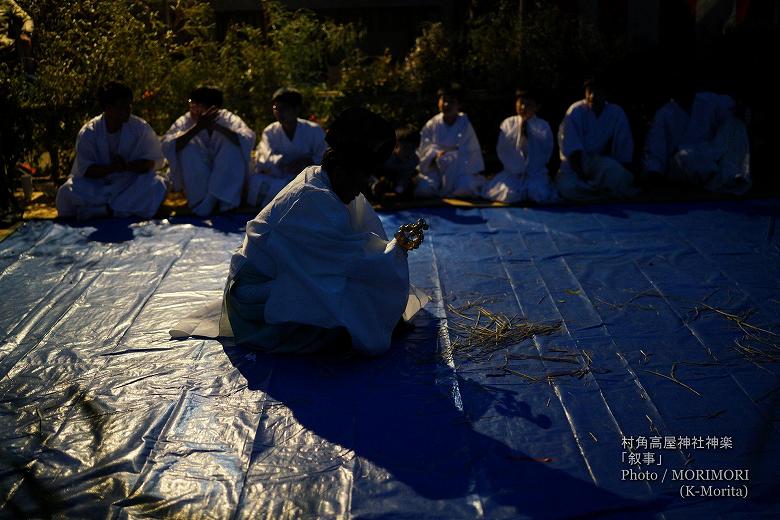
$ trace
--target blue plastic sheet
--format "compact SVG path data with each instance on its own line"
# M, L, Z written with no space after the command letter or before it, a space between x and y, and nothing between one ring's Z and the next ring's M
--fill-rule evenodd
M423 209L381 215L388 231L422 216L432 225L424 245L409 256L413 283L434 297L409 328L398 330L391 351L380 358L270 356L204 339L170 340L166 331L181 317L221 294L231 252L240 242L247 215L222 216L206 222L184 219L157 222L103 221L88 225L29 222L0 244L0 516L248 518L551 518L579 516L686 518L736 515L777 517L779 500L778 365L772 362L780 328L780 240L776 225L778 200L709 203L592 206L575 208ZM452 352L454 309L478 299L493 312L549 324L562 323L560 332L530 339L476 359ZM732 472L695 474L695 470L749 470L748 480L724 480ZM748 359L737 351L738 344L767 352L770 357ZM687 485L705 495L684 497ZM749 496L705 496L738 492Z

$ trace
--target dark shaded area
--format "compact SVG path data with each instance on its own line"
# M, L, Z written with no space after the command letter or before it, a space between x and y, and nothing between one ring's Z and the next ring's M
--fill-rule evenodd
M255 214L241 213L231 213L229 214L221 214L205 219L192 216L173 217L169 219L172 224L188 224L198 227L211 228L226 234L244 233L246 223L254 218Z
M653 518L653 514L665 501L639 501L625 499L538 462L531 455L511 449L503 443L479 432L474 426L489 409L502 416L524 419L527 429L553 427L551 420L542 410L533 410L516 391L483 385L454 373L437 361L434 338L437 334L438 320L424 310L414 319L414 332L399 335L388 353L379 358L365 359L255 354L256 360L246 362L246 349L225 346L225 352L253 390L261 390L290 409L301 425L318 436L354 452L356 456L386 470L421 496L435 500L465 498L473 492L484 498L487 508L510 506L516 514L533 518L559 518L631 513L632 518ZM357 480L353 494L353 513L362 518L375 518L370 496ZM458 409L450 391L458 388L463 410ZM561 495L587 497L581 501L555 501ZM268 448L260 443L253 449L253 458Z
M117 244L129 241L135 237L131 225L139 221L138 219L130 218L116 218L112 219L102 219L84 224L78 223L73 227L80 228L96 228L88 235L87 239L93 241L109 244Z

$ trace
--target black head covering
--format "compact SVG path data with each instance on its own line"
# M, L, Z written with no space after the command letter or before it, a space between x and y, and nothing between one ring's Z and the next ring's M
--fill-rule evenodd
M328 144L335 154L349 162L350 158L362 162L368 161L372 165L384 164L395 146L395 132L391 124L380 116L362 107L351 107L340 113L329 127L325 139Z

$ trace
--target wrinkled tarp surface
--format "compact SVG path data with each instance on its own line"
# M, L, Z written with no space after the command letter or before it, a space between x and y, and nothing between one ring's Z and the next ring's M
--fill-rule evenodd
M424 209L382 215L388 231L423 216L431 225L424 245L409 255L412 281L435 298L413 321L414 330L399 330L390 352L378 358L269 356L206 339L169 340L169 326L201 305L220 297L232 250L240 244L247 215L219 216L208 222L184 219L157 222L103 221L84 226L30 221L0 245L0 515L8 517L133 518L511 518L589 515L675 518L776 516L780 513L778 407L780 396L777 359L780 306L780 240L776 225L778 200L709 203L595 206L574 208ZM448 326L459 317L448 309L477 301L494 312L550 324L562 321L561 332L528 340L484 357L454 356ZM683 470L746 470L749 481L724 480L730 473L679 473ZM705 486L704 496L682 497L683 485ZM746 358L736 351L737 341L759 357ZM748 497L706 495L735 493L732 486Z

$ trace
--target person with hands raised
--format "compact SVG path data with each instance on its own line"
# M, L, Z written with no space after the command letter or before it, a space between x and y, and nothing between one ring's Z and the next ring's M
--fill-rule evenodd
M223 108L223 93L215 87L201 86L191 92L189 100L189 110L174 123L162 138L163 152L170 165L171 178L174 191L184 190L188 205L197 216L211 215L215 210L226 211L239 206L250 163L250 154L255 142L255 133L236 115Z

